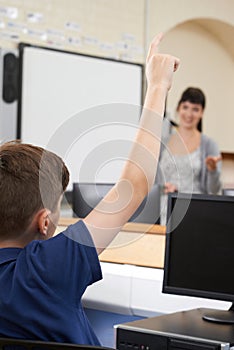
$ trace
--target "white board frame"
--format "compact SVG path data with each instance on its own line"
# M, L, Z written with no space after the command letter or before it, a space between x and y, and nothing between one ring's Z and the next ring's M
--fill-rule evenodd
M44 147L57 153L65 159L71 174L71 178L68 189L72 189L72 183L77 181L104 182L115 182L121 171L123 160L127 157L131 142L139 119L142 102L143 65L64 51L26 44L19 44L20 75L20 93L18 113L17 136L22 142L31 143ZM105 157L103 149L110 150Z

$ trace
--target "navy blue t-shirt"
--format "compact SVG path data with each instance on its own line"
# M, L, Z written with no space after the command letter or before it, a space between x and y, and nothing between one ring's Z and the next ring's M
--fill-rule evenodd
M83 344L99 345L99 342L90 325L81 304L81 298L87 286L101 279L102 275L99 260L91 237L84 223L80 221L68 227L66 231L54 237L44 241L33 241L24 248L0 248L0 336L27 339L37 339L47 341L65 342Z

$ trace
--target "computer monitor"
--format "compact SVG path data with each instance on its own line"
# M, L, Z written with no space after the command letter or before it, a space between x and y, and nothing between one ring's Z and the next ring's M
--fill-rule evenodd
M100 201L114 185L114 183L85 183L73 183L72 202L73 216L77 217L82 218L86 217L89 213ZM155 184L149 193L145 198L139 207L133 215L128 221L134 222L150 224L159 224L160 220L160 185Z
M166 242L163 285L163 292L173 294L207 298L234 302L234 279L233 275L234 257L234 197L229 196L201 195L197 194L189 195L178 193L168 195L168 209L167 218L168 222L166 230ZM209 314L203 315L203 318L210 321L228 323L234 323L234 308L232 303L232 307L228 311L218 310L212 310Z

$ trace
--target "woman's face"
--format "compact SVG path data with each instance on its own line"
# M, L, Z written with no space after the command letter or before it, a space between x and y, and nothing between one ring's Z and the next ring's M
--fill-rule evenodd
M180 126L190 129L197 129L197 126L203 115L203 109L202 105L194 103L192 103L188 101L183 101L185 102L181 102L177 110L179 116L180 122Z

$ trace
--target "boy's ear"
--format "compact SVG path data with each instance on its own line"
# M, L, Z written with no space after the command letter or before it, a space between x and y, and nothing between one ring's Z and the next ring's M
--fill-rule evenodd
M49 216L51 213L52 212L45 208L41 210L40 210L38 214L37 220L38 230L40 233L41 234L45 236L47 235L48 227L49 229L50 220Z

